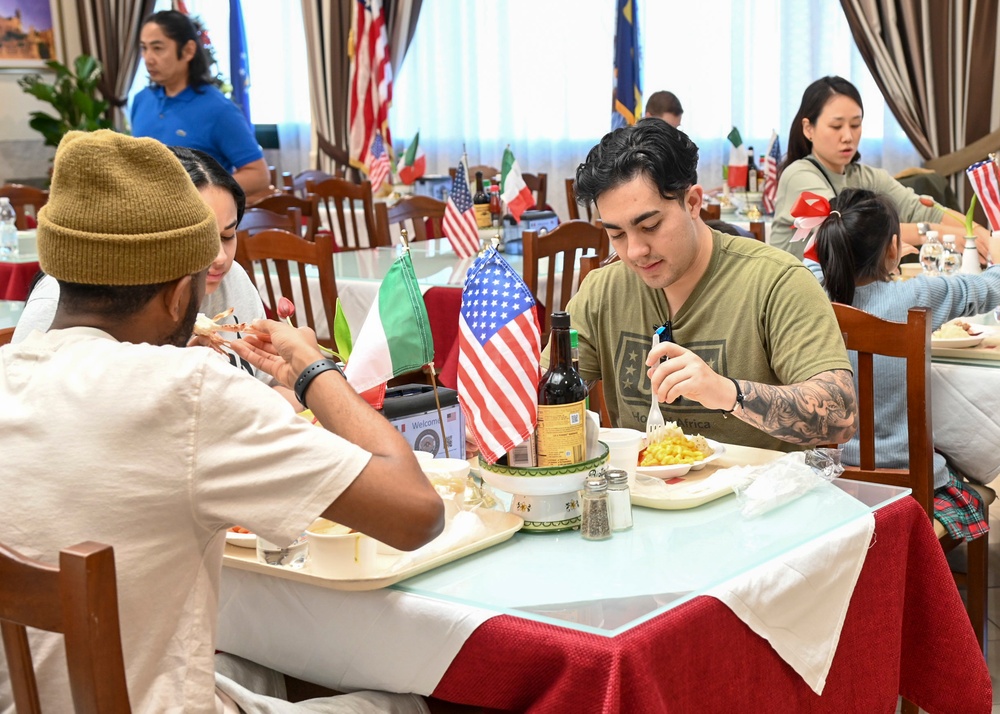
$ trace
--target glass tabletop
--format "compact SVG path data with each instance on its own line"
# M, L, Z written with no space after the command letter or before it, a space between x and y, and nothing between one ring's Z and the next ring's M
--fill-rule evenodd
M18 320L25 306L25 302L19 301L12 301L0 300L0 329L12 327L16 326Z
M824 484L793 502L755 519L742 517L736 498L727 497L694 509L671 511L633 507L634 527L602 542L584 541L577 531L541 534L519 533L503 544L394 585L397 590L461 603L606 636L614 636L705 592L709 589L909 494L908 489L847 481Z

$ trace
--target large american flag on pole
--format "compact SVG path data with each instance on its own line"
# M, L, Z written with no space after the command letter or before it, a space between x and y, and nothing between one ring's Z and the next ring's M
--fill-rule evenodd
M987 216L992 230L1000 230L1000 185L996 164L992 158L978 162L967 168L966 172L970 182Z
M371 186L373 192L379 189L390 173L390 163L380 133L376 133L372 143L368 175Z
M768 150L762 160L762 169L764 176L762 194L763 211L768 214L773 214L775 209L775 202L778 180L778 168L781 158L780 140L776 132L773 132Z
M466 420L483 457L490 463L529 437L535 428L537 413L537 394L539 378L540 335L535 308L535 300L525 282L491 246L470 266L463 291L459 323L458 395Z
M473 208L473 204L466 177L466 167L460 160L452 185L442 223L442 230L457 255L462 258L470 257L478 252L480 245L478 230Z
M385 18L381 0L354 0L353 55L350 65L349 123L349 153L352 164L358 168L368 167L369 153L376 133L381 131L385 141L391 144L391 136L388 124L389 107L392 100L392 68L390 63Z

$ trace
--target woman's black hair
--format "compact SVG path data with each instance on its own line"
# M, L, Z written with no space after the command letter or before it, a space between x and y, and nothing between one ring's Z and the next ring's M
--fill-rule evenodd
M779 178L784 169L793 162L806 157L812 152L812 142L804 136L803 119L808 119L811 124L815 124L828 101L836 95L844 95L856 102L864 114L864 109L861 97L855 86L847 80L838 76L827 76L815 81L806 88L798 110L792 122L789 133L787 154L779 169ZM852 164L860 160L860 153L856 151L851 160Z
M173 10L166 10L151 14L143 21L143 27L151 22L156 23L167 37L175 42L177 46L177 57L180 58L184 47L190 41L194 41L196 50L188 66L188 85L198 92L202 85L217 85L216 78L210 73L208 55L202 43L198 29L186 14Z
M169 148L179 160L194 184L199 190L209 185L220 187L230 192L236 204L237 210L237 224L241 221L245 211L246 197L244 190L230 173L225 170L213 157L202 151L186 147L170 146Z
M857 282L885 282L891 279L885 258L893 240L899 241L900 223L897 211L889 198L865 189L845 188L831 203L831 209L840 213L833 213L817 228L816 247L824 278L824 288L832 301L852 306Z

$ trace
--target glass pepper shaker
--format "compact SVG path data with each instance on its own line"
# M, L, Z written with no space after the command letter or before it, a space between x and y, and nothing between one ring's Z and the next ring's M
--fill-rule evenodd
M602 540L611 537L608 501L608 485L607 480L603 475L589 476L584 483L581 507L582 511L581 526L581 534L585 540Z
M630 529L633 525L633 521L627 471L619 469L612 469L607 472L608 488L608 501L610 520L611 531L620 531Z

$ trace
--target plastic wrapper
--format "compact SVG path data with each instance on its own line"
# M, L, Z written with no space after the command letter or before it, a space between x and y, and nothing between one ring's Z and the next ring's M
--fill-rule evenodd
M757 517L794 500L826 481L831 481L844 471L840 463L839 449L824 449L786 454L769 463L754 467L743 467L742 473L730 475L742 515L748 518Z

